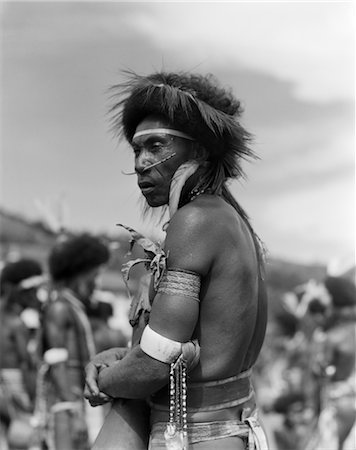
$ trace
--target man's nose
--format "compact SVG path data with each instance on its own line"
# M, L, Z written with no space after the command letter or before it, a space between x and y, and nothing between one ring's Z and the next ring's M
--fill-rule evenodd
M136 156L135 161L135 172L139 174L143 173L146 169L148 167L153 163L152 159L148 153L144 151L141 151L139 155Z

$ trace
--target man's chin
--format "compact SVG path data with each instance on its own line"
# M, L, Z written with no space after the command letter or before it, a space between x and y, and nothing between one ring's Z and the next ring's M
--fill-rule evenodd
M152 202L146 201L146 202L148 206L148 207L153 208L157 208L165 205L167 203L156 202Z
M148 196L144 196L146 202L148 206L152 208L161 207L167 204L168 204L168 200L166 199L153 198Z

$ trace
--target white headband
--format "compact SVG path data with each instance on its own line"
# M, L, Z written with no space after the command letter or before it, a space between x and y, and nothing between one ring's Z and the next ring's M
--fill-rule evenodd
M32 288L37 287L44 283L48 279L43 275L37 275L39 276L34 276L24 279L19 283L19 287L23 289L28 289Z
M132 139L141 136L156 133L160 134L161 133L167 134L187 139L192 141L196 140L184 132L181 132L177 130L166 128L155 128L153 129L148 129L136 132L133 137Z

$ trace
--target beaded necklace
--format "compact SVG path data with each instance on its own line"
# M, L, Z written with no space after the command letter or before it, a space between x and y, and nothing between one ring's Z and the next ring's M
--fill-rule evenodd
M200 189L198 188L194 188L189 194L189 201L193 201L195 199L199 196L205 194L209 195L213 195L214 193L212 189L210 188L204 188Z

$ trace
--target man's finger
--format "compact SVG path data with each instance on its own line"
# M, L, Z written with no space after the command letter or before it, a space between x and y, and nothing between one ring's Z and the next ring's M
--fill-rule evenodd
M92 397L89 399L88 400L91 406L93 407L102 405L111 401L112 399L109 397L106 396L102 397Z
M94 396L98 395L99 393L99 389L97 383L98 374L98 370L96 366L95 365L90 363L86 366L85 370L86 376L85 383L86 381L86 387L90 394Z

